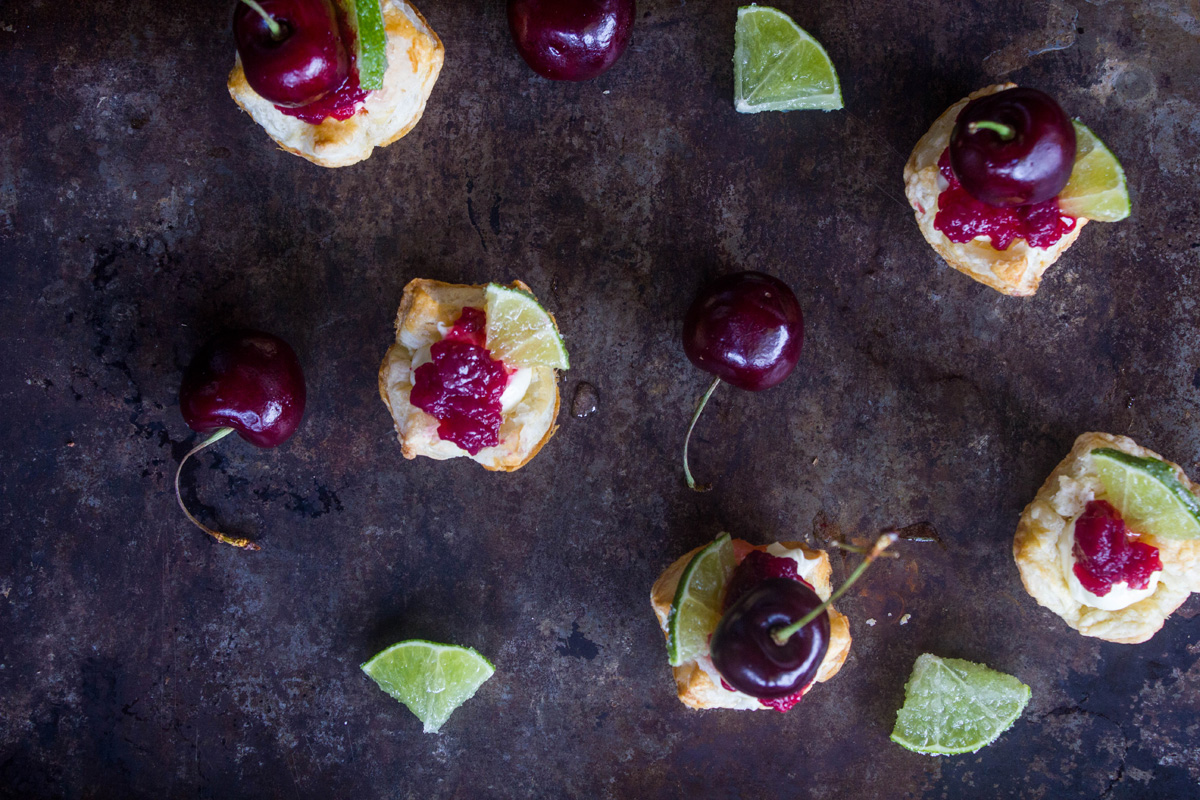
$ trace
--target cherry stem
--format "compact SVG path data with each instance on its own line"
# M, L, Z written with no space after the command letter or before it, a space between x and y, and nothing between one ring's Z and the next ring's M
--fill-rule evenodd
M710 491L712 484L697 484L690 471L688 461L689 443L694 429L701 414L710 398L721 382L721 378L715 378L701 399L692 417L686 434L683 452L683 466L687 484L690 489L700 492Z
M983 121L972 122L967 125L969 133L976 133L980 130L989 130L994 132L999 135L1002 140L1007 141L1013 139L1016 133L1014 128L1005 124L992 121L985 120Z
M240 0L261 16L266 23L271 33L272 39L278 42L284 38L284 31L277 21L274 20L256 0Z
M221 428L208 437L186 454L178 466L175 478L175 494L180 507L191 522L217 540L230 545L244 549L256 551L261 549L258 545L245 538L232 537L209 528L196 519L186 507L181 495L180 484L180 478L183 467L190 457L233 432L233 428Z
M796 633L815 619L829 607L832 603L843 595L861 576L873 561L900 537L897 532L888 532L881 535L867 554L864 560L852 573L847 579L830 597L795 623L783 628L771 632L772 637L777 645L782 646Z

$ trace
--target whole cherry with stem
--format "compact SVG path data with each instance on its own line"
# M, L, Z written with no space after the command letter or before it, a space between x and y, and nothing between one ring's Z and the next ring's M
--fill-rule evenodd
M823 603L808 584L787 578L770 578L744 594L725 612L712 636L710 647L713 664L727 683L735 689L751 696L762 698L786 697L800 691L814 680L828 650L830 625L827 609L848 590L879 555L900 537L896 532L888 532L878 538L865 558L842 585Z
M981 202L998 207L1011 207L1045 202L1059 194L1070 179L1076 151L1076 138L1073 124L1054 99L1037 89L1018 87L977 98L969 102L958 115L949 143L951 169L965 190Z
M745 271L719 277L705 286L690 307L684 319L683 342L686 355L695 366L715 376L692 416L684 442L683 463L687 485L694 490L705 491L712 486L697 484L690 471L688 456L691 435L706 404L722 381L749 391L760 391L781 383L793 370L800 356L804 334L803 314L795 295L789 287L777 278L755 271Z
M180 409L185 422L196 432L209 435L181 459L175 477L175 494L180 507L189 520L218 541L248 550L260 550L259 546L245 538L229 536L203 525L186 508L180 491L180 478L183 467L190 457L234 432L255 446L269 448L280 445L292 436L302 419L306 401L306 387L302 369L293 349L280 337L254 330L235 330L219 334L204 345L185 371L180 390Z
M241 0L234 13L233 26L236 45L247 81L256 93L277 106L300 107L317 101L340 87L350 75L350 58L340 32L336 11L330 0Z

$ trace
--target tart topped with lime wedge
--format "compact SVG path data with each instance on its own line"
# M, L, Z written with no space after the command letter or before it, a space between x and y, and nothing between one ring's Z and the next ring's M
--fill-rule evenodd
M1083 634L1115 642L1136 643L1150 639L1192 592L1200 590L1200 491L1179 466L1127 437L1100 433L1084 433L1052 473L1021 517L1014 541L1014 556L1028 594Z
M568 353L556 322L525 283L473 285L459 285L417 278L406 285L396 320L396 338L386 354L379 373L379 391L392 416L405 458L421 456L441 460L466 456L490 470L513 471L525 465L554 434L560 401L556 373L569 367Z
M1117 222L1129 216L1131 206L1125 176L1119 161L1094 132L1078 120L1072 120L1054 98L1038 90L1009 83L988 86L959 101L940 116L916 146L904 170L907 197L926 240L949 265L996 290L1018 297L1035 294L1043 274L1075 241L1088 221Z

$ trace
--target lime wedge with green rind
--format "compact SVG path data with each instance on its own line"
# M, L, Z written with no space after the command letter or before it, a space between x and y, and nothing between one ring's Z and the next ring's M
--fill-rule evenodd
M492 663L473 649L423 640L407 640L387 648L362 665L362 670L378 684L381 689L406 706L423 722L425 733L436 733L455 710L476 693L478 689L495 671Z
M1031 689L1014 677L968 661L922 654L917 659L911 676L905 687L905 699L890 739L908 750L929 755L948 755L974 752L991 743L1010 727L1020 715L1031 697Z
M827 53L818 41L801 28L787 15L777 9L765 6L750 5L739 8L735 30L734 74L736 110L742 113L800 110L835 110L843 107L840 85L836 71Z
M569 360L565 345L552 317L531 294L516 288L490 283L486 288L486 332L487 346L493 355L507 364L523 367L546 366L561 370L569 369Z
M1124 172L1122 166L1113 154L1094 133L1076 119L1074 123L1076 135L1076 155L1069 181L1058 197L1059 206L1062 211L1076 217L1084 217L1090 220L1112 222L1123 220L1130 214L1131 206Z
M720 620L725 589L736 565L731 537L724 532L714 541L694 555L681 576L668 617L668 640L669 662L672 666L679 666L693 660L709 649L709 638Z
M1105 497L1120 513L1131 531L1165 539L1186 540L1200 538L1200 499L1180 481L1173 467L1161 460L1135 456L1112 448L1100 448L1091 451L1092 462L1103 486Z
M360 87L367 90L375 90L382 89L384 76L387 66L386 44L387 40L380 0L343 0L348 19L354 31Z

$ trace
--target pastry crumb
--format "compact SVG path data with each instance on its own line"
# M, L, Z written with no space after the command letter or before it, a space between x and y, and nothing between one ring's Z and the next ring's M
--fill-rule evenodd
M872 627L876 624L876 620L874 618L870 618L865 621L867 625Z
M900 618L899 623L901 625L906 625L909 621L912 615L907 613Z

